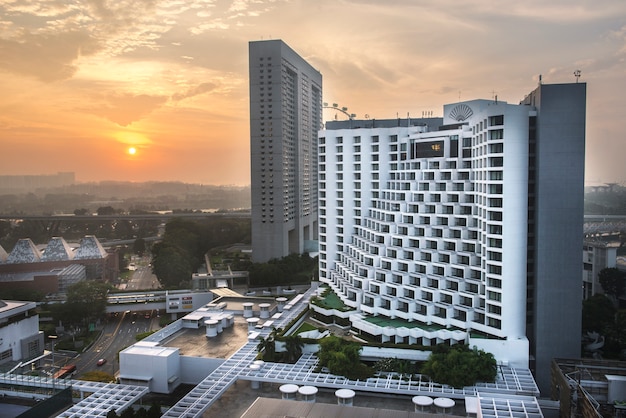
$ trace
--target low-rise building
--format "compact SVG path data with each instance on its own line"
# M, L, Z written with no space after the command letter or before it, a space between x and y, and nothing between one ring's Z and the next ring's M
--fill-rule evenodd
M36 306L35 302L28 302L0 300L0 365L11 362L18 362L34 358L42 354L44 349L44 337L43 332L39 331L39 317L35 310Z
M95 280L112 281L116 280L119 274L119 258L116 249L106 250L95 236L84 236L78 245L72 246L60 237L53 237L41 251L29 238L20 239L9 253L0 247L0 290L14 288L37 290L47 294L64 292L68 286L82 280Z
M585 239L583 247L583 282L582 286L583 292L583 300L587 299L595 294L603 294L604 291L599 281L599 272L606 268L615 268L617 264L617 251L620 246L620 242L616 240L609 240L598 238Z

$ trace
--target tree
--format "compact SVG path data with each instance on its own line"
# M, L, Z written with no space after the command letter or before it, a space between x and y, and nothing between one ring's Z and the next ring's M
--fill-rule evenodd
M130 408L125 409L120 416L120 418L133 418L137 415L136 414L132 407L128 407Z
M620 298L623 295L626 288L626 275L617 268L605 268L600 271L598 275L599 281L605 294L609 295L616 300Z
M274 259L270 260L266 263L254 263L248 268L249 272L251 285L256 286L281 285L291 283L303 283L309 280L316 274L315 272L318 266L318 257L312 258L307 254L292 254L280 259Z
M283 338L283 342L285 343L285 350L283 357L284 361L290 363L294 363L300 358L302 354L302 350L304 346L304 342L300 336L296 334L292 334Z
M76 209L73 211L74 215L79 216L83 216L88 215L89 212L88 209L82 208L80 209Z
M116 212L116 211L113 207L109 206L104 206L106 207L99 207L97 210L97 215L104 216L110 215L114 215Z
M389 372L394 372L405 375L408 374L413 374L415 371L415 364L408 360L395 358L384 358L377 361L373 366L376 371Z
M604 328L613 324L615 317L615 308L612 301L605 295L601 294L596 294L583 302L582 311L582 330L584 333L589 332L600 332L604 330Z
M267 338L259 337L259 342L257 346L257 350L259 353L263 353L262 356L263 360L272 362L275 358L275 343L274 336L270 334Z
M487 383L494 382L497 374L497 364L493 355L482 350L474 349L470 349L466 344L458 344L451 346L440 344L435 347L432 353L422 367L422 373L427 375L435 382L452 386L456 388L460 388L468 386L472 386L479 382Z
M181 286L181 282L190 280L191 274L197 270L204 260L204 256L211 248L241 242L249 242L249 221L213 219L205 221L195 221L179 218L174 218L167 223L162 241L152 246L153 264L153 271L165 287L173 288Z
M90 280L79 282L67 288L67 299L65 304L66 312L71 312L73 319L69 321L75 323L79 322L88 323L92 320L100 319L105 314L107 301L107 296L111 286L105 283Z
M602 354L603 358L626 360L626 310L620 310L615 314L613 323L605 326L602 331L605 336L605 344L602 348Z
M150 418L157 418L161 417L161 408L159 404L154 403L153 402L151 406L148 410L147 413L147 417Z
M319 363L319 367L326 367L331 373L351 379L364 379L372 375L374 372L360 361L360 354L362 347L357 343L345 340L333 335L324 338L320 342L320 349L318 353Z
M152 251L153 256L152 267L153 272L164 287L169 288L174 288L179 286L180 282L190 279L193 271L187 255L183 249L167 243L162 242L154 245Z
M141 256L142 256L146 249L146 243L145 239L141 238L139 238L134 241L133 250L133 252Z

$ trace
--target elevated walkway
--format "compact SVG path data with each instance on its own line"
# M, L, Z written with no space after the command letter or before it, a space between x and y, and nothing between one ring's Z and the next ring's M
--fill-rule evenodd
M457 389L434 383L419 376L406 376L390 374L384 377L376 377L365 380L351 380L344 377L322 372L315 372L319 359L313 354L304 354L295 364L275 363L264 363L260 369L252 368L257 355L257 337L266 337L270 331L269 327L251 334L247 343L162 416L167 418L182 417L189 418L193 417L200 418L207 409L238 379L279 384L293 383L331 389L351 389L355 391L412 396L422 395L460 399L467 397L478 397L488 410L494 398L501 399L505 396L513 402L522 405L522 409L534 412L521 416L528 417L540 417L533 411L539 410L535 396L539 396L539 391L529 370L501 366L495 383ZM277 328L284 327L305 309L315 290L310 290L291 301L290 305L274 323ZM497 416L505 417L514 415L501 414Z
M115 410L118 415L135 403L148 393L148 388L135 386L67 379L59 379L2 373L0 377L0 386L18 391L20 387L31 388L38 393L43 389L52 391L71 387L73 391L79 392L82 400L57 416L62 418L105 417L110 410ZM90 395L84 398L85 394Z
M195 417L200 418L205 411L236 381L249 370L257 355L258 337L266 338L272 330L268 326L250 335L249 341L240 349L201 382L163 415L163 417L181 417L190 418ZM306 309L309 299L314 293L314 289L309 289L305 294L299 295L290 302L289 309L284 310L280 318L274 321L274 327L279 328L284 327Z

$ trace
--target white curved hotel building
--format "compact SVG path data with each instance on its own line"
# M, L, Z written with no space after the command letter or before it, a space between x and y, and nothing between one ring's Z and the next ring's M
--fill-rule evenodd
M420 345L464 342L493 353L499 361L534 370L540 388L549 387L549 370L551 358L580 356L580 251L582 239L586 84L539 85L519 106L491 100L475 100L443 106L444 118L331 122L319 135L320 280L328 284L353 311L333 313L350 321L352 328L380 341Z

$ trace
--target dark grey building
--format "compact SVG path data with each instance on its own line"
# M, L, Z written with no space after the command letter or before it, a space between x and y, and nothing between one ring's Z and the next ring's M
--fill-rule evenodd
M296 253L304 253L317 238L318 194L317 168L318 164L318 143L317 134L322 125L322 75L281 40L249 42L251 166L252 246L252 257L255 262L262 262Z
M582 263L580 252L583 235L586 102L586 83L581 83L540 85L521 102L536 107L536 116L529 118L529 225L527 283L527 334L530 343L532 367L539 387L545 394L550 386L550 367L553 358L578 358L581 353L581 279Z

